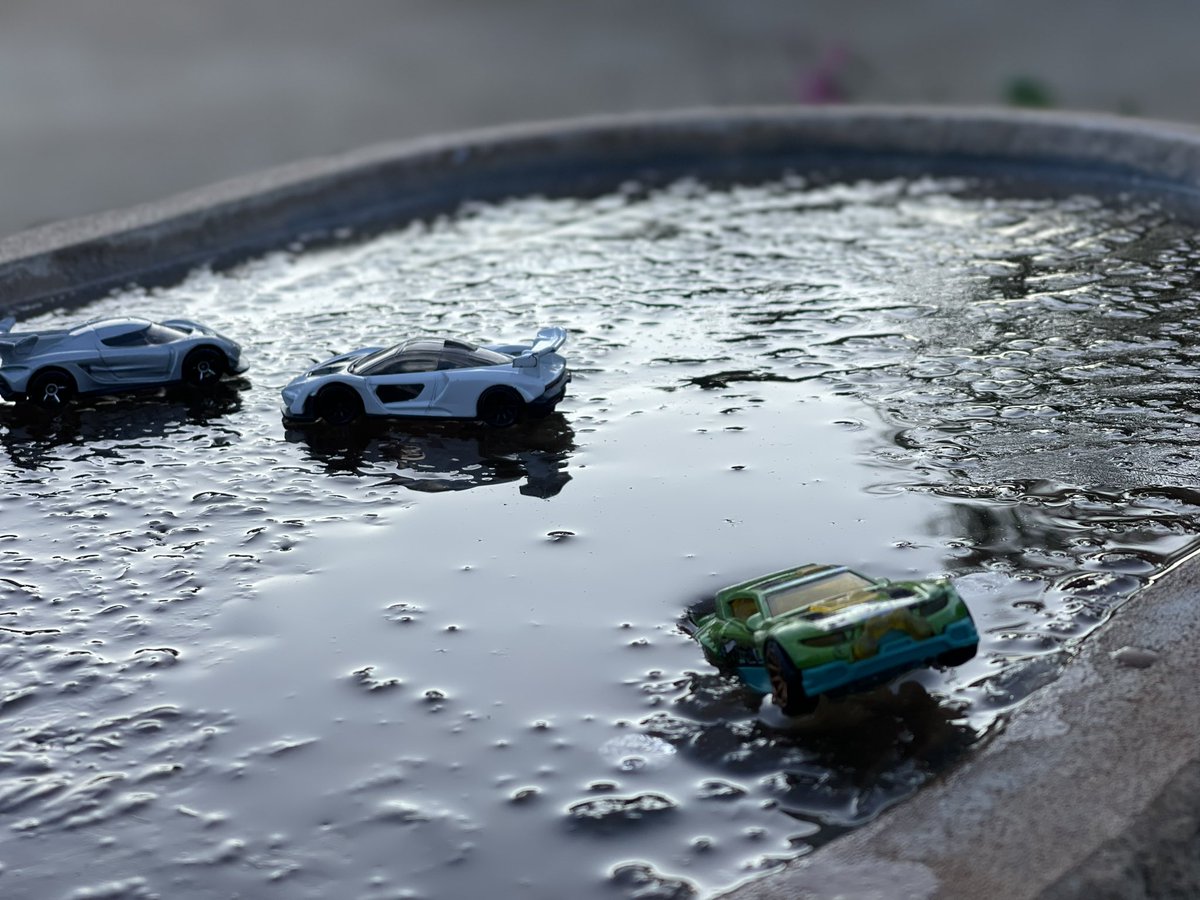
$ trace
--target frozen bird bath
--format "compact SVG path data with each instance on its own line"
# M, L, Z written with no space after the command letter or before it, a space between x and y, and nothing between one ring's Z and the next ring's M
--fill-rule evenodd
M1071 712L1037 713L1099 662L1068 662L1119 603L1187 554L1200 520L1192 458L1196 139L1192 132L1106 119L916 110L762 110L572 122L385 147L277 171L130 211L34 231L0 243L0 280L8 308L36 318L75 308L189 314L243 340L254 365L246 385L198 406L181 397L100 404L52 425L6 416L9 596L6 606L7 808L21 816L1 855L12 891L246 892L456 895L483 889L603 896L641 889L714 892L826 844L798 864L802 887L851 891L873 879L954 895L955 877L916 850L886 852L868 866L822 862L884 846L882 819L831 844L951 766L954 777L917 796L972 797L972 771L1021 794L1020 765L995 776L996 745L1072 740ZM894 576L955 573L986 637L973 665L834 707L794 725L755 713L672 626L689 600L752 574L811 558ZM284 432L276 412L276 388L309 357L410 329L500 338L553 320L574 330L568 358L578 374L562 416L517 434L482 435L472 428L382 428L347 434ZM971 742L1016 707L1014 725L978 759ZM87 870L53 862L84 850L94 855ZM1115 630L1138 618L1138 602L1122 609ZM1083 851L1046 869L1060 877ZM769 895L777 879L744 888Z

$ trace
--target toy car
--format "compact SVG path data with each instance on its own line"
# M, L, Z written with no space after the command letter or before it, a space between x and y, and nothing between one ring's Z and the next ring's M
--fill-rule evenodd
M216 382L226 373L240 373L247 368L237 343L198 323L186 320L169 320L158 323L135 317L114 317L94 319L70 328L21 332L10 331L16 321L10 317L0 322L0 397L11 400L28 401L49 409L62 409L80 394L103 394L181 382L201 387Z
M284 420L291 422L323 421L331 425L345 425L362 416L460 418L479 419L494 428L516 424L525 414L544 415L552 411L563 396L571 375L558 351L567 335L561 327L542 328L530 344L480 345L450 338L414 338L388 348L366 347L326 360L289 382L282 390Z
M947 580L893 582L886 579L871 579L841 566L811 564L765 575L718 591L710 612L697 618L689 628L710 663L734 675L760 694L772 693L774 702L789 716L813 711L820 695L847 693L880 683L902 672L925 665L952 666L964 664L977 653L978 633L966 605Z

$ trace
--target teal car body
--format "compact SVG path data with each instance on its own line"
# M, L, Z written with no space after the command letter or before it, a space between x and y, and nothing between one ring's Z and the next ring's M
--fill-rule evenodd
M711 611L694 620L690 629L708 661L725 672L737 674L752 690L770 695L786 714L810 712L821 695L847 693L880 683L904 671L926 665L955 666L975 656L979 633L965 604L948 580L900 581L868 578L843 566L811 564L774 572L718 591Z

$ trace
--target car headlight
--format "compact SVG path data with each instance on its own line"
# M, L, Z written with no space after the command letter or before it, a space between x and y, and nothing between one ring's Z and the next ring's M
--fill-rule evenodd
M284 388L281 393L284 401L289 407L293 405L301 394L298 388L289 386Z

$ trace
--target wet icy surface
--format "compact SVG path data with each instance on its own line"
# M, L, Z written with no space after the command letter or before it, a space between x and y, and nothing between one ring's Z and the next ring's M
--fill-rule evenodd
M253 365L247 378L208 400L177 393L91 404L55 423L0 407L3 474L0 534L0 895L86 897L691 897L737 883L872 816L961 755L1000 715L1055 675L1078 640L1192 540L1199 526L1194 233L1143 199L986 199L987 187L949 180L807 187L794 181L722 192L691 185L584 201L521 200L337 249L271 257L226 274L198 273L176 289L118 296L61 319L113 311L199 318L242 341ZM814 717L789 723L710 670L676 623L685 606L738 579L805 561L840 561L888 577L954 574L984 633L981 655L969 665L826 706ZM288 432L277 416L278 387L314 357L428 331L497 341L527 337L541 324L565 324L575 379L557 417L496 434L464 425Z

